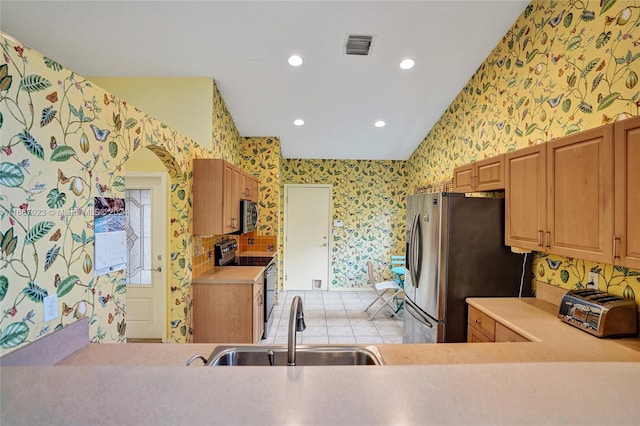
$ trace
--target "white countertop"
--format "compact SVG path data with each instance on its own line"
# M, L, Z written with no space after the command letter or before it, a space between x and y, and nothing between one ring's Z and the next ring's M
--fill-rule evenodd
M387 366L329 367L217 367L183 366L189 356L196 354L208 355L217 344L160 344L90 345L66 358L56 366L4 367L0 370L2 406L0 424L66 424L189 424L258 425L302 424L306 425L475 424L552 424L637 425L640 414L640 352L610 339L599 339L560 322L554 315L538 308L536 300L488 299L469 299L469 303L535 341L524 343L510 343L403 345L378 345Z
M640 363L511 363L504 364L425 365L378 367L159 367L85 366L15 367L2 368L2 407L0 422L3 426L20 424L111 425L283 425L430 425L522 425L526 424L637 425L640 414Z

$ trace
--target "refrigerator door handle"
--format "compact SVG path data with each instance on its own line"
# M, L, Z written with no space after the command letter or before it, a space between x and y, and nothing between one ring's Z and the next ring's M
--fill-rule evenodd
M413 246L414 248L414 236L416 219L419 214L415 214L412 221L411 225L408 239L407 258L407 268L409 272L412 283L414 279L414 264L415 260L414 251Z
M422 258L422 237L421 220L420 213L417 213L415 217L413 229L413 236L412 249L414 261L413 262L412 274L413 284L416 289L419 287L420 283L421 266Z
M411 314L411 316L423 324L429 327L429 328L433 328L433 324L432 324L421 316L418 312L414 310L410 303L405 303L405 307L407 312Z

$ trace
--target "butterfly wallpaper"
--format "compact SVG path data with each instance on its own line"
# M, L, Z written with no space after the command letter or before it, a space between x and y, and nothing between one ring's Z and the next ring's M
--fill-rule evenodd
M366 288L370 286L366 265L368 259L381 267L380 276L385 279L391 279L390 264L391 256L405 253L405 235L407 183L407 175L404 161L336 160L318 160L284 159L281 174L283 184L331 184L333 188L332 211L333 218L343 220L343 228L333 228L337 231L332 237L329 259L329 285L336 288Z
M169 272L171 306L169 340L178 343L191 341L191 203L192 159L212 157L238 161L241 140L214 82L213 152L207 151L177 132L49 58L0 34L1 57L0 66L0 253L0 355L14 350L38 338L84 317L89 317L91 342L123 342L126 338L126 278L120 271L95 278L93 201L96 196L123 198L125 186L124 173L128 157L136 150L149 149L162 161L169 175L172 235ZM58 295L59 317L47 323L43 321L43 299L52 294Z
M451 178L456 166L536 144L640 114L640 86L637 81L640 70L640 0L545 1L533 0L472 77L407 162L410 192L417 187ZM568 289L587 285L588 271L594 271L600 276L599 289L632 299L640 292L639 271L562 257L537 255L534 259L535 279Z

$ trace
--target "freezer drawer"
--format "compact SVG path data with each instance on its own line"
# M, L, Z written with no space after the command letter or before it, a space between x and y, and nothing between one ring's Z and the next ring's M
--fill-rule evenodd
M405 298L405 311L403 315L403 343L435 343L442 342L444 334L444 323L437 322L430 318L413 303L409 299Z

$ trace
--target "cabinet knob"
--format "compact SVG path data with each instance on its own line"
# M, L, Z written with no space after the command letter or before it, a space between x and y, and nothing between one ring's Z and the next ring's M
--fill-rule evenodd
M477 324L481 324L481 320L480 319L476 319L475 321Z

